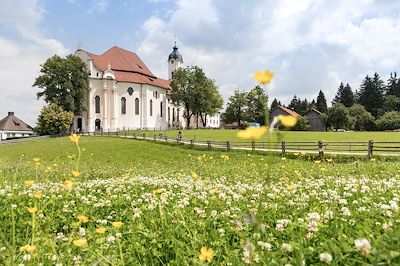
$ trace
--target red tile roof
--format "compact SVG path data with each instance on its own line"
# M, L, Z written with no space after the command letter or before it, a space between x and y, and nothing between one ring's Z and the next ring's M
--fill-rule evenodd
M0 130L15 131L33 131L32 127L31 127L21 120L15 116L13 112L9 112L8 116L0 120Z
M93 60L94 65L99 69L103 71L107 70L109 64L114 72L117 81L124 82L129 82L152 85L163 88L168 90L171 89L169 81L159 78L155 76L138 56L134 53L118 47L114 46L102 54L98 55L88 52L87 53Z
M290 115L294 116L295 117L299 116L299 114L293 110L290 109L282 106L279 106L277 107L281 109Z

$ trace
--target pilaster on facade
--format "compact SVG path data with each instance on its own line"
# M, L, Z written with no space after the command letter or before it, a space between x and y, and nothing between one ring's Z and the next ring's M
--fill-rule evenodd
M103 95L103 113L102 126L104 131L108 131L109 130L108 117L108 99L107 95L108 93L107 86L106 82L104 82Z
M112 110L111 119L111 131L117 131L117 95L116 85L115 82L113 88L111 91L112 97L111 95L112 103L112 107L111 112Z

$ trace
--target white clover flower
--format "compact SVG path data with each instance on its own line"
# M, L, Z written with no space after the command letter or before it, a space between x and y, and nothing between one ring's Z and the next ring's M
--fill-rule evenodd
M319 258L321 262L326 262L324 263L330 264L332 260L333 259L331 254L327 252L324 252L320 254L319 257Z
M79 234L82 238L83 237L86 235L86 231L85 228L81 227L79 229Z
M292 246L291 245L287 243L283 243L282 245L282 249L286 252L292 252Z
M370 253L372 248L370 243L367 239L361 238L363 239L356 239L355 242L355 248L360 251L363 256L368 256Z
M24 254L23 259L25 261L30 261L31 259L31 255L29 254Z
M350 210L346 207L342 207L341 210L342 214L345 216L351 216L351 214Z
M258 241L257 243L261 248L262 250L266 251L270 251L272 249L272 245L269 243L261 241Z

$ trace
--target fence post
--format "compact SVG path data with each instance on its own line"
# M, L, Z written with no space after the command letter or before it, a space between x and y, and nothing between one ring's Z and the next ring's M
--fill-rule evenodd
M374 141L373 140L369 140L368 143L368 158L371 158L373 154L373 145Z
M154 142L156 142L156 134L154 134L153 139L154 137Z
M144 132L143 134L143 140L147 139L146 138L146 136Z
M192 139L191 138L190 142L192 149L194 146L194 140Z
M132 133L132 137L135 139L137 139L136 133Z
M284 141L282 141L281 144L282 155L284 155L286 152L286 142Z
M127 137L127 131L125 131L125 137Z
M209 140L207 140L207 143L208 149L211 149L211 141Z
M255 142L253 139L252 144L252 150L254 153L255 149Z
M230 142L228 141L226 141L226 148L229 153L230 150Z
M320 157L324 156L324 150L323 141L319 140L318 143L318 148L319 156L322 156Z

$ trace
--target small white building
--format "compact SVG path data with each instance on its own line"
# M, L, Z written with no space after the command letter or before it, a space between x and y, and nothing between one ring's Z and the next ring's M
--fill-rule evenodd
M170 84L174 71L183 65L183 59L176 46L168 57L168 80L156 77L138 56L134 53L115 46L100 55L79 49L74 53L86 63L89 77L89 87L87 95L87 107L85 112L80 116L74 118L74 130L79 131L87 131L92 132L97 130L110 131L129 129L147 129L162 130L170 128L186 128L186 121L183 116L184 109L173 104L169 97L171 89Z
M0 120L0 140L4 140L14 138L19 138L33 136L34 134L33 128L31 127L21 120L14 115L14 112L10 112L7 114L9 115L4 118Z

